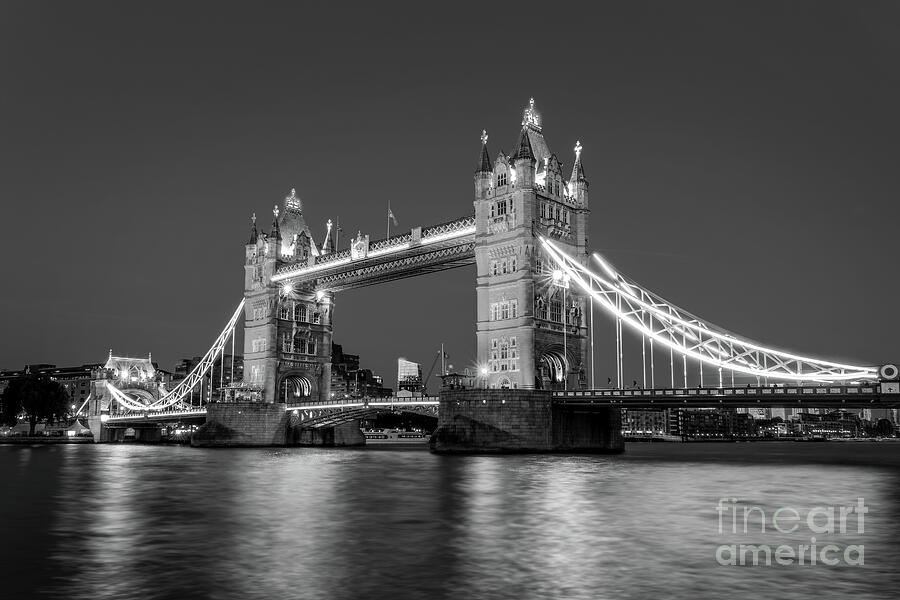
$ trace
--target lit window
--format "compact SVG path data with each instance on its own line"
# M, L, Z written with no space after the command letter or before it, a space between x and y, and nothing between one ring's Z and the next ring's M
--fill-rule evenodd
M295 305L294 318L295 321L306 322L307 320L307 311L306 306L302 304Z
M550 301L550 320L556 322L561 322L562 314L562 307L560 301L554 299Z

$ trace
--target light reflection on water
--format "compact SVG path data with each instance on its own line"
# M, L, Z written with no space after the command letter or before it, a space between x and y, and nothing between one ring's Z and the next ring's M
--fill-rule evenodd
M0 551L4 597L121 598L548 598L743 598L748 597L814 598L828 591L833 597L894 598L900 569L900 444L759 444L633 444L623 456L505 456L443 457L416 450L281 449L203 450L178 447L124 445L0 446L0 471L5 489L0 498L4 531ZM723 567L715 562L715 548L731 539L718 534L717 500L724 495L767 509L854 504L860 495L870 507L864 534L839 535L838 544L865 543L866 567ZM733 538L738 543L809 543L809 533L776 537L755 535Z

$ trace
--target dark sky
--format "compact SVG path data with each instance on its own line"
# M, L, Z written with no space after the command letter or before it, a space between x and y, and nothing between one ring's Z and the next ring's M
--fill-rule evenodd
M241 297L243 254L251 211L268 226L271 208L296 186L308 221L321 239L326 218L340 218L346 240L359 229L383 237L388 200L403 229L435 223L472 212L472 177L483 127L489 131L491 152L511 150L528 97L535 97L549 145L570 167L575 139L581 140L591 196L591 243L628 275L683 307L733 331L783 348L872 364L900 359L897 254L900 135L900 23L897 3L625 2L584 5L479 2L356 7L351 3L251 3L6 2L0 3L0 240L3 256L0 368L38 362L68 364L103 360L107 352L154 356L164 367L206 350ZM469 268L343 293L337 298L335 338L393 385L398 355L429 365L442 340L457 367L474 360L474 268ZM612 327L598 330L598 373L612 372ZM625 366L628 378L640 364L639 355Z

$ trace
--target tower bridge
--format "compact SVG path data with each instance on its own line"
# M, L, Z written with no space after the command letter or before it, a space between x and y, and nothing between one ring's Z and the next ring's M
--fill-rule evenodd
M254 215L245 249L243 300L198 366L174 389L135 383L131 375L111 366L94 381L90 403L93 430L182 418L202 418L206 421L194 441L201 445L266 445L327 438L307 435L309 430L333 429L328 438L351 440L353 428L339 429L379 410L401 410L440 415L433 447L442 451L541 450L621 451L620 407L749 406L896 406L900 397L900 373L895 365L852 365L784 352L724 330L671 303L620 272L588 247L589 186L582 160L583 146L576 141L570 170L545 140L542 118L532 99L524 110L512 153L490 153L485 131L474 175L473 211L461 205L459 219L376 240L360 230L345 250L336 249L330 220L319 244L305 220L302 202L294 189L274 211L270 229L263 232ZM381 404L368 398L335 403L330 395L332 332L338 292L475 264L477 389L444 391L439 399ZM593 324L594 313L612 318L616 326L616 382L605 390L595 386ZM625 390L623 340L627 334L641 337L642 389ZM234 356L234 331L240 321L244 330L244 380L226 385L223 376L228 342ZM700 387L688 387L688 371L699 369ZM752 381L749 387L734 386L735 373Z

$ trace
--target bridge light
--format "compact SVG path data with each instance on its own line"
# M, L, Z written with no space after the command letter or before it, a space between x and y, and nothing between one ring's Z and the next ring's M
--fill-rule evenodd
M283 295L288 296L292 294L294 290L293 289L293 285L290 283L285 283L282 287L282 291Z
M486 366L482 366L480 369L480 371L481 375L486 377L488 374L488 369Z
M324 290L318 290L316 293L316 298L317 302L322 302L325 297L326 294Z
M562 270L560 269L555 269L552 274L553 278L554 281L558 282L562 280L564 275Z

